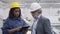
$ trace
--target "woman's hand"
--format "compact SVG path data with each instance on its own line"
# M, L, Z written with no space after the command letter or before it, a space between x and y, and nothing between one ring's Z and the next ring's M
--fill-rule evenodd
M22 29L23 28L20 26L15 29L18 31Z
M28 32L28 29L24 29L22 30L24 33L25 34Z

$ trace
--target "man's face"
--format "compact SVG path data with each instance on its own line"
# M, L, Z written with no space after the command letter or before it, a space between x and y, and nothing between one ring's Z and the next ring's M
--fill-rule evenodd
M39 9L31 12L33 17L35 18L36 17L40 15L41 10Z

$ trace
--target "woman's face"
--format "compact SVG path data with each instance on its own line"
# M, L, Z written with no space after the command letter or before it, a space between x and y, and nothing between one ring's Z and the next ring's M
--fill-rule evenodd
M14 16L17 17L19 16L19 9L15 9L14 12Z

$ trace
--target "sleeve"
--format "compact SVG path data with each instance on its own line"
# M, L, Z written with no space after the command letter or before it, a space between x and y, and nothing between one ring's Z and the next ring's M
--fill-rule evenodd
M8 29L9 31L10 27L7 21L6 20L3 24L2 31L3 34L8 34Z
M26 20L22 20L23 22L23 26L25 27L30 26L24 21Z
M51 30L51 26L50 21L49 19L46 19L44 25L45 34L52 34Z
M28 30L28 26L29 27L27 23L23 20L22 19L23 24L22 28L23 26L22 31L23 33L26 34Z

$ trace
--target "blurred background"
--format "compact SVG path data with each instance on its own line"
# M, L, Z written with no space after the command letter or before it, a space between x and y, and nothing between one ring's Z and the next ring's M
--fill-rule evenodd
M60 0L0 0L0 33L2 34L1 28L3 24L3 21L8 17L9 9L10 11L10 6L12 2L19 2L21 6L22 16L23 18L29 20L29 25L32 25L32 21L31 20L33 19L30 13L30 9L29 8L31 3L36 2L38 2L42 7L42 15L50 19L53 32L57 33L58 34L60 33ZM30 34L31 32L32 31L27 32Z

